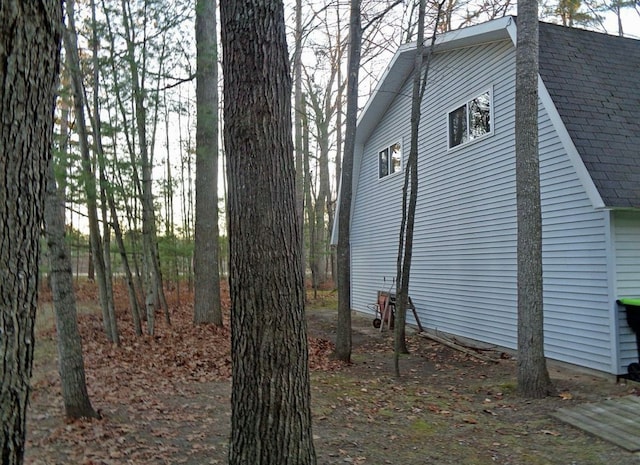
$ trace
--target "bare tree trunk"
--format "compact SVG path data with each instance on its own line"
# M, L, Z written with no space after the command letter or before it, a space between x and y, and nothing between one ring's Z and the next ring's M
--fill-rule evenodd
M102 310L104 330L110 342L119 344L119 339L117 329L113 324L115 319L111 317L113 310L113 298L108 292L107 279L97 211L97 198L96 179L93 172L88 139L88 132L85 115L85 106L84 91L77 45L77 38L74 15L75 4L74 0L67 0L66 5L66 13L68 24L64 36L65 49L67 53L71 79L73 84L74 110L77 126L84 178L84 187L87 198L87 209L90 233L91 255L94 265L98 285L100 302Z
M394 356L395 376L400 377L399 357L400 353L408 353L406 341L406 312L409 301L409 287L415 219L415 212L417 204L418 186L418 144L421 115L421 107L427 83L430 61L435 44L441 11L445 0L441 1L437 6L433 31L428 55L426 57L424 41L425 31L426 0L420 0L418 10L416 51L414 61L411 114L411 139L409 153L406 164L402 200L402 217L400 229L397 260Z
M406 164L402 196L402 217L399 236L399 243L397 257L396 292L396 298L394 338L394 364L396 377L400 377L399 354L408 352L405 329L406 323L406 313L412 253L412 246L418 185L417 160L418 150L417 146L420 120L422 95L420 91L422 85L425 19L426 11L426 0L420 0L418 9L416 50L414 60L411 109L411 134L410 149Z
M335 171L335 179L339 185L341 179L343 139L342 133L343 129L343 100L344 88L342 76L342 67L341 65L343 53L341 50L337 60L337 76L338 90L336 100L336 148ZM338 276L336 248L331 246L331 276L334 283L337 283ZM336 17L337 21L337 37L336 42L342 46L340 19L340 3L336 2L337 13ZM332 232L336 214L336 202L334 199L330 212L329 226L328 230Z
M340 188L340 194L337 257L338 279L338 316L336 340L335 357L340 360L350 363L352 347L351 303L350 260L350 228L352 193L353 163L355 148L356 127L358 106L358 79L359 74L362 32L360 6L360 0L350 0L350 26L347 97L347 111L345 125L345 141Z
M538 127L538 5L536 0L521 0L518 4L516 67L516 131L515 135L516 149L516 182L518 237L518 390L524 397L539 398L546 396L552 388L544 355L542 256L542 227L540 193Z
M296 0L295 9L296 20L295 33L295 49L293 62L294 78L294 120L295 138L294 142L296 179L296 210L300 227L300 239L304 249L304 218L305 196L305 180L307 172L304 167L304 158L307 154L303 150L303 130L302 126L303 110L302 69L302 0ZM306 264L305 255L303 252L300 257L302 264L303 275L306 275Z
M92 407L87 390L83 358L81 337L77 326L77 315L75 295L73 287L72 266L65 239L64 208L64 201L57 191L53 165L51 160L48 171L45 202L45 230L49 254L51 286L54 306L55 310L61 384L66 417L71 419L82 418L95 418L100 417Z
M117 326L117 322L115 308L115 304L113 298L113 273L111 257L111 229L109 220L108 205L106 197L107 183L104 171L104 155L101 148L97 156L101 159L99 168L100 172L100 183L101 209L103 229L103 254L106 291L109 301L108 305L110 325L112 327L114 342L119 345L119 331Z
M106 192L109 188L105 173L105 156L102 141L102 127L100 114L99 93L100 71L99 73L98 43L99 43L95 1L91 0L92 24L93 79L93 116L91 119L93 131L93 140L95 152L98 159L99 178L100 184L101 206L103 226L103 246L105 273L105 283L107 296L109 300L108 306L110 325L114 333L113 337L116 343L119 343L119 335L113 299L113 277L110 250L111 240L111 229L108 222L109 212L109 208L106 197Z
M223 46L225 143L228 162L231 271L230 277L232 342L232 426L229 459L230 465L263 464L294 465L315 465L317 461L312 437L306 320L304 312L305 292L300 256L301 250L299 218L296 209L295 180L291 118L291 81L285 33L283 1L263 0L222 0L221 5L222 40Z
M3 465L18 465L23 463L26 431L26 414L30 390L29 385L33 365L34 329L37 301L38 271L40 252L39 242L43 215L43 200L45 195L47 166L51 156L54 99L58 76L62 15L61 2L52 0L25 2L21 0L3 0L0 4L0 75L0 177L0 279L0 398L0 458Z
M300 109L301 113L302 149L302 156L304 180L304 204L306 208L307 220L308 254L308 261L311 274L311 284L314 291L314 299L317 298L317 289L318 271L316 267L316 244L317 246L316 235L315 209L318 203L314 203L312 193L312 184L310 162L310 148L308 118L307 113L306 99L304 94L301 99L301 105Z
M196 158L196 204L194 266L195 282L194 307L194 324L211 323L221 327L223 323L220 296L220 274L218 264L219 248L218 201L218 81L216 9L215 0L198 0L196 7L197 77L196 97L197 101Z
M122 267L125 274L125 281L127 286L130 309L134 326L134 330L137 336L142 336L142 330L140 312L140 306L138 300L134 278L132 274L120 225L112 192L108 192L107 197L113 223L114 234L122 263Z
M146 295L145 302L147 314L147 331L149 335L153 335L155 331L155 313L156 307L163 306L167 320L169 315L163 288L158 256L154 208L153 203L152 180L152 168L150 160L146 131L145 91L142 87L139 71L134 52L135 46L132 38L130 9L126 0L122 0L122 15L127 47L127 60L131 75L131 82L135 109L136 125L141 164L141 192L143 243L145 286Z
M108 206L111 218L111 223L122 264L122 268L125 275L125 282L127 286L130 309L134 326L134 330L137 336L142 336L140 313L140 305L138 301L137 292L128 257L114 197L113 187L103 190L104 193L103 204ZM104 152L100 143L100 162L101 177L104 178L106 183ZM98 118L93 118L94 125L100 126ZM97 102L94 101L95 114L98 114ZM99 129L93 129L96 134L100 133ZM92 0L92 8L95 6ZM115 178L120 176L111 176ZM126 211L129 212L128 206ZM101 140L100 136L97 140Z

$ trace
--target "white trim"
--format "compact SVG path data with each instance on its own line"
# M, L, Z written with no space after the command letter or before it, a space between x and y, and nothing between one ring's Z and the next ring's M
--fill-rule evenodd
M591 202L594 209L603 209L606 207L592 179L567 130L549 93L540 75L538 73L538 88L539 98L547 112L550 120L557 132L562 143ZM511 21L506 27L515 47L517 47L517 28L515 21Z
M605 210L603 213L605 221L605 239L607 246L607 282L609 309L609 319L611 364L610 373L618 375L621 356L620 352L618 306L616 303L617 287L616 280L616 267L615 222L613 218L614 213L610 210Z
M510 17L510 21L508 23L505 28L513 43L514 47L518 46L517 45L517 26L515 21L513 17Z
M402 136L390 144L387 144L377 151L378 169L378 175L377 180L380 182L385 181L396 176L400 173L404 172L405 166L404 146ZM400 146L400 168L396 171L390 172L392 156L391 158L391 148L396 144ZM385 176L380 176L380 155L383 150L388 150L387 168L388 172Z

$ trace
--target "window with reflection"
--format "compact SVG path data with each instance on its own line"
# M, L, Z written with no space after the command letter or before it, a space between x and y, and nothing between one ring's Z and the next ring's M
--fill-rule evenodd
M448 118L449 148L453 148L472 141L491 133L492 129L491 124L491 116L492 104L490 91L486 91L457 108L448 113Z
M402 148L400 142L397 142L379 151L379 179L383 178L397 172L401 171L402 167Z

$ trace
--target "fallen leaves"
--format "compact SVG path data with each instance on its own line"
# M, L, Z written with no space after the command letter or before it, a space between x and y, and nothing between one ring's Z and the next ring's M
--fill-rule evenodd
M566 392L560 392L559 397L563 400L571 400L573 399L573 395L569 392L564 391Z
M121 283L116 283L114 291L121 345L116 347L105 339L100 311L80 312L78 323L83 340L83 350L87 383L92 403L104 413L102 420L84 420L65 423L62 412L59 380L56 375L42 378L35 386L32 399L41 395L56 400L31 418L32 437L39 447L60 458L60 463L95 464L208 463L194 457L209 457L215 445L205 440L218 430L222 443L228 442L228 423L221 427L214 423L212 412L229 406L228 382L231 371L228 288L222 286L224 326L202 325L194 326L192 322L192 307L193 295L183 291L179 299L174 289L167 292L171 313L171 327L158 314L155 335L136 336L130 321L127 294ZM334 346L328 339L309 337L309 364L311 369L318 371L339 369L343 364L330 359ZM77 289L77 298L81 308L94 306L97 301L96 285L82 281ZM213 398L210 406L192 405L187 401L196 393L209 392L218 385L226 392ZM39 338L47 338L55 342L55 328L40 332ZM42 296L43 302L51 299L46 291ZM38 464L35 457L31 463ZM177 459L181 450L183 455Z

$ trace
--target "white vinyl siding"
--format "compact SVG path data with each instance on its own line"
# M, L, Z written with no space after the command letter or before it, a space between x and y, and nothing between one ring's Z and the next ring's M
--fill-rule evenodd
M627 297L640 297L640 212L615 212L613 216L616 271L615 275L616 287L616 298ZM628 365L633 362L638 362L639 356L634 332L628 326L624 308L617 306L618 316L620 355L620 373L626 373Z
M423 326L509 348L517 347L517 322L515 164L514 117L515 52L511 41L502 41L435 54L431 63L429 82L423 103L418 152L419 191L417 204L410 292ZM605 229L605 212L594 210L556 131L542 107L540 113L540 136L543 218L543 248L546 355L552 358L609 372L612 368ZM379 290L389 290L395 277L403 176L378 183L378 149L397 137L408 142L410 135L411 82L409 78L392 102L364 146L355 196L351 234L352 268L352 308L369 312ZM448 151L447 113L464 98L492 88L492 135ZM402 150L407 154L411 148L407 144Z
M516 341L514 308L516 299L515 266L516 239L515 216L515 179L513 169L512 149L513 113L506 103L513 94L514 84L512 70L514 57L511 44L505 41L449 52L433 63L423 114L430 116L424 122L420 141L426 148L419 164L421 181L416 221L414 257L425 257L414 261L412 268L411 292L413 301L419 309L422 323L431 328L513 348ZM464 98L492 87L493 99L492 135L448 151L447 113Z
M422 108L422 118L419 142L419 197L417 206L410 294L424 326L512 347L516 342L515 323L515 182L512 156L513 111L505 104L513 94L513 50L508 40L481 46L458 50L435 56L430 67L430 81ZM394 135L400 134L406 142L410 135L410 80L403 87L366 144L356 197L352 230L352 276L354 309L365 310L375 299L376 291L390 286L389 278L395 277L402 182L400 177L392 183L377 183L377 148ZM458 89L469 89L469 94L480 92L492 87L494 111L493 135L450 153L447 140L447 113L462 98Z
M541 107L539 115L539 139L542 207L543 221L543 274L545 325L545 354L551 358L607 372L612 372L612 347L610 329L610 302L608 288L607 248L606 235L606 212L594 210L584 187L580 181L562 143L545 110Z

